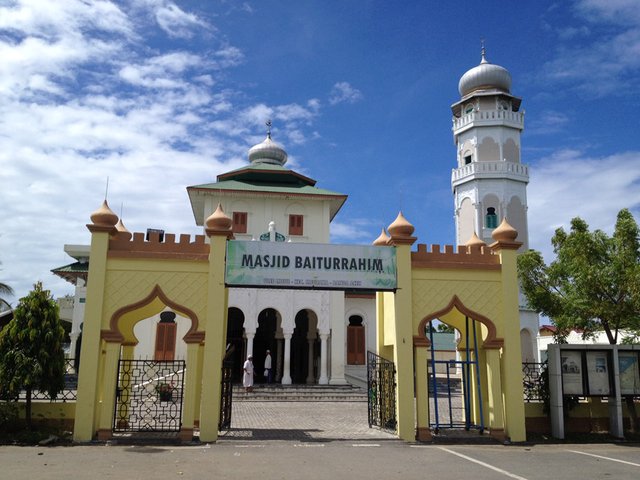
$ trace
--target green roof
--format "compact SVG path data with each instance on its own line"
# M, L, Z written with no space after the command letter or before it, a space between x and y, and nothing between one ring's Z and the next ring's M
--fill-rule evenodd
M192 186L187 189L225 190L228 191L266 192L289 194L294 193L298 194L311 195L336 196L345 196L340 193L307 185L293 185L289 183L278 184L270 183L251 182L232 180Z
M287 196L292 195L297 195L308 198L319 197L330 201L331 220L346 201L347 195L332 191L315 187L315 180L279 165L265 163L261 162L247 165L238 169L219 175L216 182L187 187L194 215L198 224L204 221L204 201L201 194L229 192L240 192L248 195L255 194L266 194Z
M73 284L75 284L78 277L86 279L88 274L89 264L88 262L75 262L70 264L52 269L51 272Z

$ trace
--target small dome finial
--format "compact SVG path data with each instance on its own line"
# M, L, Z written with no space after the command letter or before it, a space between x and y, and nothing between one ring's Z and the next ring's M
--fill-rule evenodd
M271 139L271 131L272 123L271 119L268 119L265 124L267 128L267 138Z
M486 56L485 39L483 38L481 38L481 64L488 63L487 59L486 61Z

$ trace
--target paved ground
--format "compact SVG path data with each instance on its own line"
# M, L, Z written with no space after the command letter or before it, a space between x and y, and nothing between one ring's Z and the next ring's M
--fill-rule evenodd
M0 447L0 479L22 480L45 479L142 479L147 480L184 479L249 479L253 480L330 478L335 479L361 479L384 478L456 480L463 478L478 480L510 479L527 480L571 480L596 479L637 480L640 476L640 446L631 444L577 445L568 444L511 446L495 445L426 445L404 442L385 432L367 427L366 403L330 402L235 402L232 429L215 444L198 444L179 446L104 444L67 447Z
M0 478L15 480L54 479L142 479L146 480L185 479L320 479L361 479L384 478L456 480L463 478L478 480L512 479L527 480L572 480L595 479L636 480L640 477L640 450L637 446L599 445L487 446L441 446L408 444L397 441L361 441L299 442L287 441L218 442L218 444L176 447L148 446L106 446L102 445L67 447L0 447Z
M282 440L304 442L327 442L343 440L396 440L395 435L368 426L367 402L233 402L231 429L221 435L221 441L274 440Z

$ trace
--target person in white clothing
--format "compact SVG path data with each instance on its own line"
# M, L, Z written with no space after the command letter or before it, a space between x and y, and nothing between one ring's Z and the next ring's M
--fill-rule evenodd
M247 392L251 392L253 388L254 374L254 368L252 360L252 355L249 355L244 363L243 368L243 385Z
M268 384L271 384L273 380L272 365L272 360L270 352L270 350L266 350L266 354L264 362L265 373L265 377Z

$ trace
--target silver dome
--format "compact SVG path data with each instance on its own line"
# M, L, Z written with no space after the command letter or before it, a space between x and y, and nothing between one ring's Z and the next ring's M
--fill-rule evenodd
M283 166L287 161L288 156L285 150L279 145L276 142L272 141L269 134L264 141L252 147L249 151L249 161L252 163L265 163Z
M476 90L498 89L509 93L511 85L511 74L503 67L489 63L486 59L483 51L481 64L467 71L461 78L459 82L459 92L462 97Z

